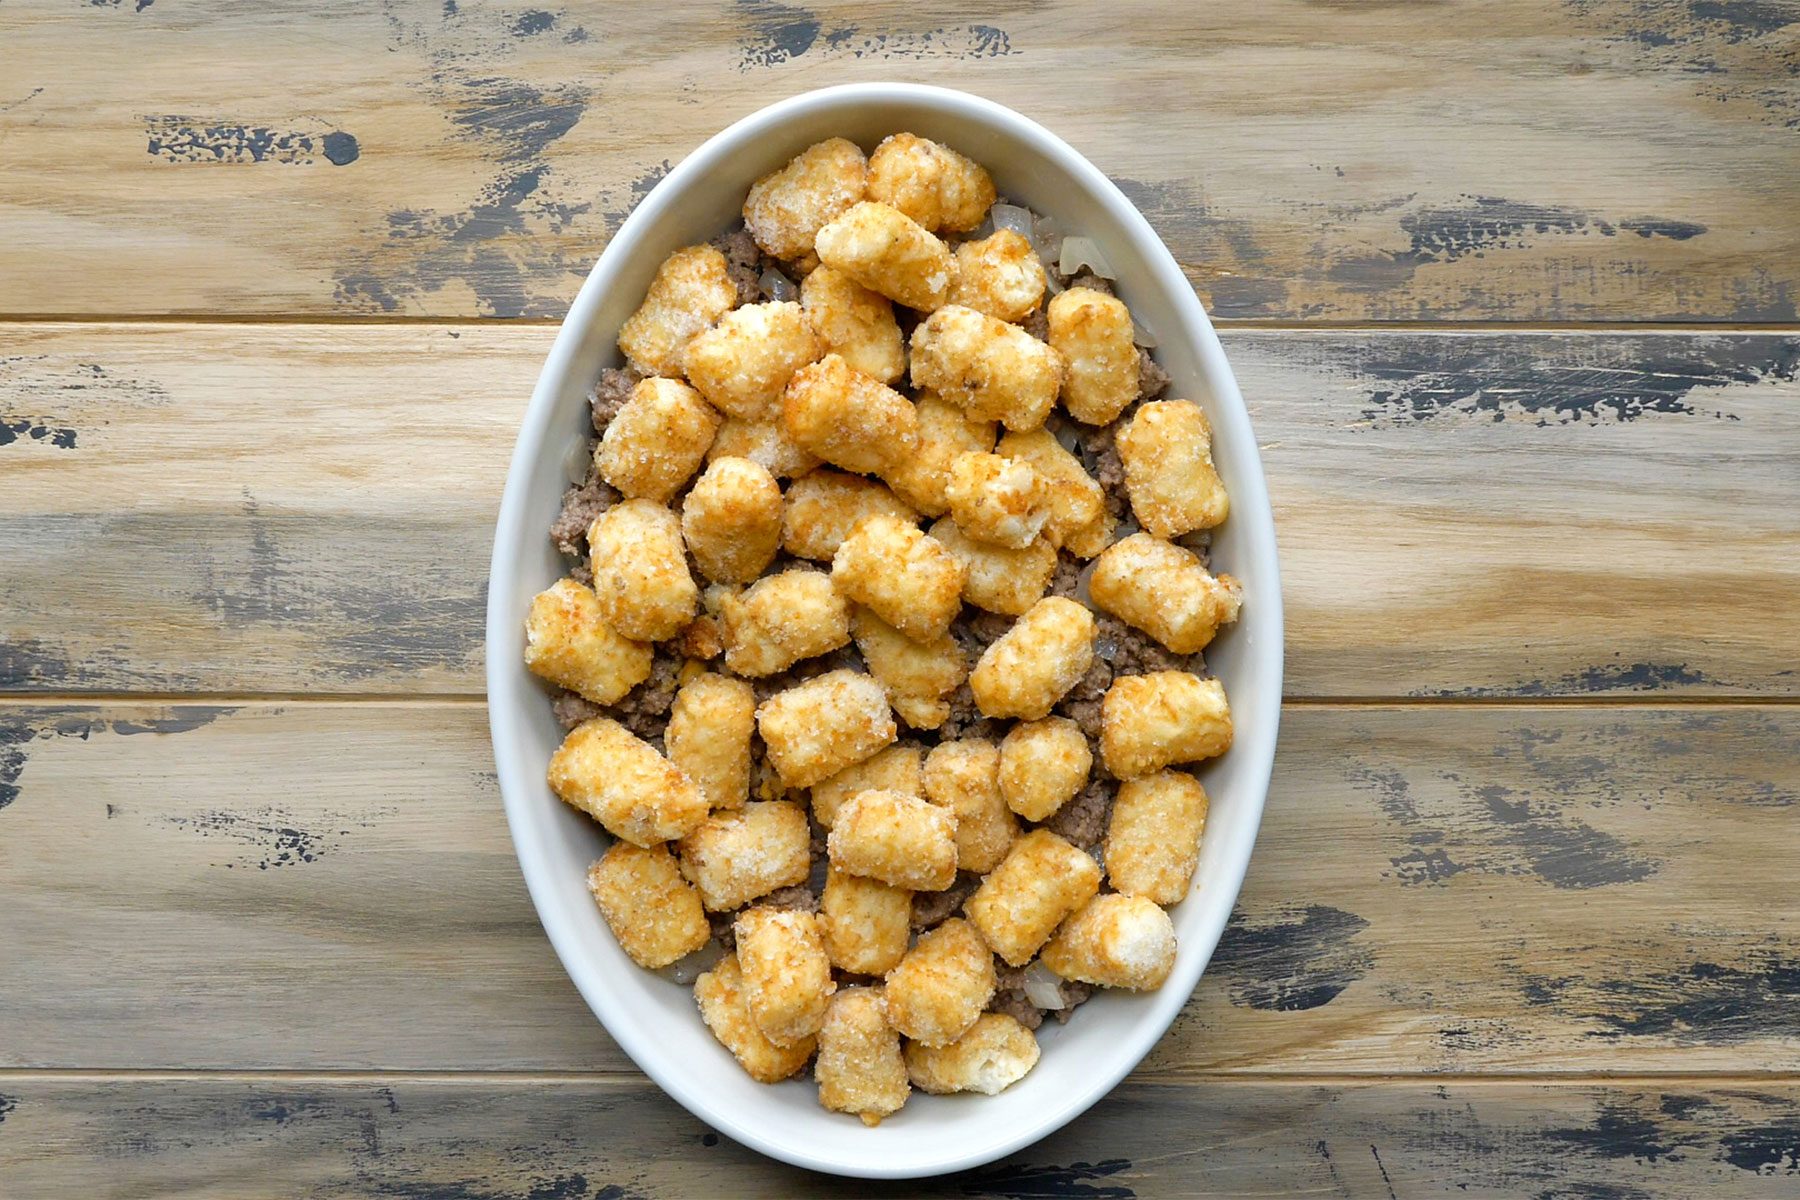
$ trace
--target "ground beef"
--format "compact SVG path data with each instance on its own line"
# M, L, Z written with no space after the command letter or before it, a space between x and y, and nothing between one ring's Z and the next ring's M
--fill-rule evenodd
M738 912L707 912L706 917L712 932L713 940L717 942L727 954L735 953L735 932L734 923Z
M976 658L1011 628L1014 618L967 606L951 624L949 632L958 645L971 660Z
M585 556L569 567L569 577L581 584L591 588L593 584L593 576L591 568Z
M713 239L711 244L722 252L726 258L728 276L738 292L738 305L754 303L763 299L760 278L763 268L762 254L747 229L741 227Z
M661 750L669 712L677 690L677 681L684 659L669 644L658 644L655 648L650 675L607 713L628 730Z
M816 913L819 907L819 898L806 884L800 884L781 888L771 892L755 901L753 906Z
M597 433L603 433L629 397L633 389L642 377L632 369L606 368L601 371L599 378L590 394L590 403L593 427Z
M560 691L553 700L553 713L560 726L566 730L602 714L604 710L600 706L576 693L565 689Z
M1097 846L1103 841L1111 815L1117 784L1109 779L1091 779L1083 789L1040 826L1058 835L1076 846L1087 849Z
M1049 586L1049 595L1069 598L1074 597L1085 564L1066 550L1061 550L1058 554L1057 565Z
M1116 519L1124 519L1129 512L1129 499L1126 493L1124 469L1115 444L1113 425L1099 427L1076 424L1076 453L1088 473L1104 490L1107 510Z
M966 681L947 697L949 714L937 730L940 743L966 738L982 738L996 741L1006 733L999 723L985 717L976 704L970 687Z
M1059 1024L1066 1024L1073 1014L1074 1010L1091 997L1096 989L1091 985L1073 980L1062 980L1059 985L1059 990L1064 1002L1063 1008L1051 1010L1051 1014Z
M962 872L947 890L936 892L915 892L913 896L911 924L915 931L932 928L956 914L965 902L981 884L981 876Z
M1024 989L1023 981L1026 968L1015 968L996 958L997 989L988 1007L990 1011L1010 1016L1029 1029L1035 1030L1041 1026L1045 1015L1053 1016L1059 1023L1066 1023L1076 1007L1088 1000L1095 990L1091 985L1071 980L1061 980L1057 987L1064 1004L1061 1008L1044 1010L1032 1003Z
M1113 617L1102 615L1096 621L1095 657L1108 662L1114 676L1137 675L1160 671L1189 669L1189 658L1171 652L1149 635Z
M1024 318L1021 324L1024 329L1038 340L1047 342L1048 338L1047 307L1041 306Z
M1035 1030L1041 1026L1044 1013L1031 1003L1021 986L998 988L988 1006L989 1011L1012 1017L1027 1029ZM1012 968L1002 968L1002 973Z
M591 470L585 482L571 487L565 492L561 510L549 530L552 542L564 555L584 559L588 553L587 532L593 521L620 499L620 494L599 478L597 471Z
M1170 376L1152 357L1148 351L1141 351L1139 357L1139 399L1143 401L1153 400L1167 389L1170 382Z
M1106 660L1096 657L1092 661L1088 670L1055 708L1058 713L1076 722L1091 741L1097 741L1100 733L1102 700L1113 679L1112 668Z
M1069 288L1084 288L1108 295L1115 295L1114 283L1089 271L1085 270L1069 281Z

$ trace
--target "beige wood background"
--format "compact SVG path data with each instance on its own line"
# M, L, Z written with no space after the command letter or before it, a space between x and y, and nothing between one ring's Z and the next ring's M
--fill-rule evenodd
M1012 4L612 3L12 1L0 5L0 968L0 1195L546 1197L839 1194L1040 1197L1259 1195L1780 1196L1800 1188L1800 76L1800 3L1601 0L1418 3ZM1288 706L1266 824L1233 927L1182 1018L1128 1084L1065 1131L995 1167L907 1187L858 1187L762 1161L694 1122L633 1070L569 987L525 899L494 788L479 676L488 539L514 429L558 315L612 229L666 168L716 128L774 98L828 82L901 77L960 85L1014 105L1069 138L1137 198L1217 317L1254 415L1277 507L1289 623Z

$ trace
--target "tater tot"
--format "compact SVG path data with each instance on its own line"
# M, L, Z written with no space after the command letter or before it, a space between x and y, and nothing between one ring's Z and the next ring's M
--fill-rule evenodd
M819 918L830 959L838 969L857 974L881 975L897 965L909 947L912 892L872 879L848 874L833 866L829 868L821 899Z
M609 718L594 718L573 728L549 761L546 781L559 798L596 819L617 838L646 847L680 837L695 829L705 817L708 803L698 786L656 749Z
M839 547L833 559L832 581L842 593L873 610L880 618L914 640L931 641L943 635L960 608L966 569L943 545L905 520L878 514L861 521Z
M709 463L728 456L746 458L762 466L778 479L799 479L820 465L820 460L803 449L789 437L780 419L763 422L746 422L727 417L720 426L708 455Z
M1027 462L989 453L971 452L960 455L952 462L946 493L955 522L972 539L1013 549L1024 549L1037 539L1051 515L1051 484Z
M1047 285L1046 275L1040 259L1026 238L1014 231L1003 229L982 240L964 242L957 246L958 278L948 301L1014 324L1021 322L1038 307Z
M781 260L801 260L811 255L818 230L860 201L866 191L866 161L860 148L844 138L832 138L809 147L778 170L760 178L750 188L743 207L744 221L753 239L763 251Z
M1194 552L1146 533L1136 533L1118 542L1099 555L1090 578L1090 596L1099 607L1151 635L1176 654L1194 654L1211 643L1220 625L1236 620L1241 602L1241 588L1231 575L1213 576Z
M683 874L696 885L706 909L717 912L729 912L776 889L805 882L810 872L810 831L803 809L790 801L752 801L740 808L719 811L704 819L680 841L678 853Z
M689 572L679 518L670 509L648 500L634 499L621 502L601 514L589 529L590 565L602 618L621 634L639 641L657 641L672 637L694 618L699 591Z
M1040 427L1050 413L1061 385L1064 368L1059 352L1017 327L967 307L947 304L916 327L911 338L911 380L916 387L928 388L977 419L1001 421L1008 429L1025 430Z
M998 786L1010 810L1029 821L1038 822L1048 819L1087 784L1092 766L1092 751L1079 725L1065 717L1053 716L1016 725L1003 739L999 752Z
M782 492L773 475L763 466L747 458L726 456L714 459L682 501L681 523L684 539L702 574L713 582L750 583L769 565L780 546L784 517Z
M1057 550L1045 539L1039 539L1023 549L1015 550L970 539L949 517L934 523L929 532L966 568L962 598L978 608L1008 616L1021 616L1042 598L1054 576L1057 564Z
M1050 514L1043 531L1052 545L1062 547L1081 558L1091 558L1107 546L1114 526L1105 506L1105 493L1100 484L1087 474L1079 459L1045 429L1026 432L1009 432L1000 440L995 453L1028 463L1047 480L1050 491Z
M834 353L796 372L782 399L782 424L796 445L819 458L852 472L879 473L913 452L918 440L918 418L912 403L901 394L852 368Z
M1001 862L1020 832L1017 820L1001 793L998 777L1001 751L985 739L966 739L942 743L932 749L924 764L923 779L927 799L955 813L958 870L980 874L990 871Z
M882 684L896 713L913 729L935 729L949 716L947 697L965 680L970 666L959 644L947 633L927 642L914 641L867 609L858 606L852 616L852 635L872 675Z
M1104 845L1104 856L1108 878L1117 892L1144 897L1163 906L1177 903L1186 897L1197 866L1209 802L1201 783L1184 772L1164 771L1123 782L1117 793Z
M736 304L739 292L730 279L724 254L712 246L689 246L673 252L658 268L642 304L621 327L617 345L641 374L674 377L681 375L683 355L689 341L720 318Z
M942 516L949 508L947 493L950 465L963 452L987 452L995 447L996 422L979 420L928 392L920 394L916 404L920 437L913 453L887 470L884 477L897 496L922 513L932 516Z
M987 171L974 161L941 144L909 133L896 133L884 139L869 158L867 169L867 193L871 199L893 206L926 229L963 233L975 228L995 202L997 192Z
M819 230L814 244L820 261L892 301L927 313L943 305L956 277L956 261L948 246L933 234L891 206L875 202L861 202Z
M953 917L920 937L914 946L885 977L889 1021L904 1035L926 1046L944 1046L956 1040L971 1028L995 993L997 979L991 951L968 921Z
M1012 966L1025 966L1068 914L1075 912L1098 892L1102 873L1092 857L1055 834L1041 829L1027 833L1015 843L1004 861L989 874L965 905L964 912L988 945Z
M860 986L846 988L831 1000L818 1041L818 1056L814 1072L818 1084L820 1104L828 1110L853 1114L872 1128L903 1106L911 1090L898 1033L888 1022L881 989Z
M604 706L618 701L651 673L653 653L650 646L624 637L605 623L600 604L591 589L566 577L534 598L526 620L525 665L535 674Z
M743 979L747 1007L755 1024L773 1044L787 1046L819 1033L831 995L836 989L818 920L812 913L799 910L756 907L739 914L734 923L735 951Z
M1065 978L1101 986L1137 990L1159 989L1170 973L1176 957L1176 936L1170 916L1154 902L1142 897L1111 893L1094 897L1062 927L1043 950L1042 960L1046 968Z
M711 809L742 807L748 797L755 704L753 688L745 681L703 672L680 686L671 707L664 739L669 757L700 789Z
M916 744L900 743L886 747L863 761L851 765L810 787L810 801L814 818L827 830L833 826L838 812L846 801L859 792L869 790L895 791L924 799L922 776L923 750Z
M782 518L782 548L796 557L830 561L852 529L865 517L880 514L915 523L918 515L881 483L837 470L820 469L793 483L787 491Z
M841 271L822 265L807 275L800 285L801 307L814 332L822 340L824 352L838 354L854 369L884 384L892 384L905 374L905 343L889 299L863 286Z
M986 650L968 678L977 705L985 716L1036 720L1045 716L1085 673L1092 662L1095 625L1091 611L1073 600L1052 596L1040 600Z
M927 1094L948 1094L963 1092L996 1095L1022 1078L1039 1062L1040 1050L1034 1035L1013 1017L997 1013L983 1013L963 1036L942 1047L932 1047L916 1042L907 1043L905 1057L911 1082Z
M871 676L846 669L820 675L769 697L757 709L757 724L771 760L785 785L796 788L809 787L869 757L896 739L897 727L882 687Z
M675 379L647 378L636 384L628 400L607 427L595 451L596 468L603 479L626 496L665 503L684 485L703 461L722 419L693 388Z
M799 661L831 651L850 642L850 605L823 571L799 567L760 579L742 594L724 599L720 608L727 669L752 678L777 674Z
M1072 416L1086 424L1101 425L1114 421L1139 394L1139 352L1134 343L1135 330L1126 304L1116 297L1090 288L1070 288L1053 298L1047 307L1048 343L1062 354L1068 368L1061 390L1062 403Z
M1211 427L1201 407L1185 400L1149 402L1140 407L1116 438L1132 509L1143 528L1159 537L1174 538L1190 531L1215 527L1227 518L1230 500L1215 469L1211 453Z
M745 305L722 316L716 326L695 336L684 351L684 365L687 379L711 405L732 416L752 421L773 419L777 415L780 398L794 372L819 358L825 349L797 302L770 302Z
M831 864L846 872L911 890L942 891L954 881L956 871L955 814L920 798L893 791L871 790L855 794L839 810L826 842Z
M588 886L606 922L625 953L639 965L652 971L666 966L703 947L712 936L698 892L681 876L678 864L665 846L641 847L618 840L589 869Z
M741 968L735 954L727 954L709 971L700 975L694 984L694 994L704 1022L720 1043L728 1049L752 1078L763 1083L776 1083L797 1073L811 1057L816 1047L816 1039L806 1039L786 1047L776 1045L763 1034L750 1015Z
M1162 671L1144 675L1117 677L1101 700L1101 753L1107 769L1123 780L1148 774L1171 764L1198 761L1224 753L1232 742L1233 726L1224 687L1217 679L1204 680L1184 671Z

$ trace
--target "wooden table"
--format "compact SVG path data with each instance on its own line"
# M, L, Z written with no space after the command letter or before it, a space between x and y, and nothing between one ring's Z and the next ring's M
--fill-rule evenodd
M1800 3L1679 2L1016 4L980 17L938 1L528 6L468 0L235 4L213 0L10 0L0 18L0 1192L7 1196L350 1195L549 1198L808 1194L1113 1197L1273 1193L1589 1197L1796 1195L1800 1178ZM633 1069L569 986L527 902L499 808L483 714L481 625L490 530L513 435L557 318L612 229L668 166L721 125L782 94L875 77L954 83L1017 107L1069 138L1141 203L1215 315L1253 411L1278 510L1289 618L1288 703L1267 822L1234 925L1184 1015L1129 1083L1063 1132L996 1167L905 1187L853 1186L767 1162L704 1129Z

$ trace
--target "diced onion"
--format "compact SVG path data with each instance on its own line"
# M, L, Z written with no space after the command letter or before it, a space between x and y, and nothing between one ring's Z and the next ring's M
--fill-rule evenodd
M709 940L703 947L656 972L660 976L680 985L690 985L703 973L711 969L723 956L723 950L716 940Z
M1071 598L1097 613L1101 611L1091 596L1090 583L1098 558L1087 561L1079 574L1072 593ZM1095 652L1108 661L1113 657L1113 651L1106 648L1107 644L1106 639L1102 638Z
M1062 978L1043 965L1041 961L1034 961L1024 970L1022 985L1028 999L1036 1007L1047 1010L1060 1010L1068 1006L1061 989Z
M1062 240L1059 255L1059 269L1066 276L1075 276L1084 266L1103 279L1116 280L1117 276L1096 243L1090 237L1070 236Z
M1034 220L1029 210L1018 206L1004 203L997 203L990 209L989 216L994 230L1007 229L1031 240Z
M569 483L577 485L584 483L593 469L594 463L592 445L584 439L571 444L563 460L565 476Z
M1060 294L1067 289L1064 284L1059 281L1054 271L1046 270L1045 275L1047 293L1051 296Z
M770 300L779 302L792 301L798 298L798 289L795 283L779 270L772 267L765 270L759 278L759 284L763 292Z
M1134 344L1144 349L1155 349L1159 343L1154 333L1133 314L1132 321L1134 332Z

